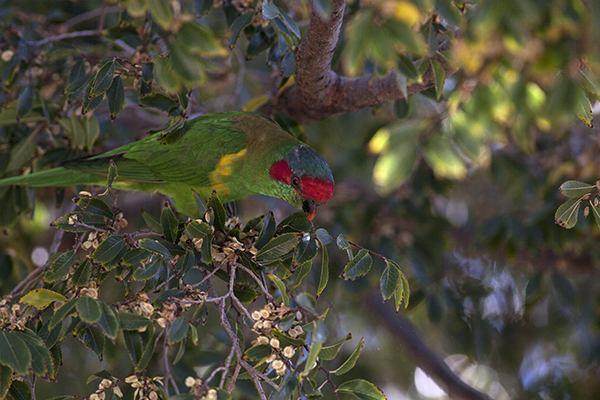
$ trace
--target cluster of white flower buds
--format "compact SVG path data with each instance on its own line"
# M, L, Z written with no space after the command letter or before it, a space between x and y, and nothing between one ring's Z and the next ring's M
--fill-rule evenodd
M200 378L195 378L191 376L188 376L185 381L185 385L190 388L190 393L196 395L196 398L199 398L201 400L218 400L218 395L216 389L208 389L203 396L198 397L200 389L201 389L203 382Z
M134 393L134 399L147 400L158 400L158 395L157 390L159 389L155 382L158 382L162 387L162 381L163 377L156 377L152 378L148 377L134 375L130 375L129 377L125 378L125 382L131 385L132 388L136 389Z
M123 394L120 389L115 382L108 379L103 379L99 385L96 392L91 394L88 398L90 400L104 400L106 397L106 390L112 389L114 394L120 398L122 398Z
M7 298L0 301L0 329L5 330L11 331L16 329L23 330L25 329L25 324L27 321L27 316L23 316L21 310L21 306L18 304L14 304L9 307Z
M256 321L252 329L260 335L256 339L252 341L252 345L258 345L263 344L268 345L275 351L264 360L270 364L278 376L284 376L287 370L286 363L281 358L281 356L288 360L295 355L296 349L290 345L282 349L280 347L280 340L276 338L273 329L282 318L295 314L295 319L291 328L282 332L293 338L296 338L304 333L300 323L303 315L299 312L295 312L292 308L282 305L284 304L276 305L272 303L267 303L261 310L257 310L252 313L252 318Z

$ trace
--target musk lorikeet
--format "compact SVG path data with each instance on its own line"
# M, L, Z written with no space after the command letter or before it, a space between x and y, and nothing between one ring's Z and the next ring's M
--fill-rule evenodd
M0 186L21 185L36 187L47 186L66 186L84 184L106 186L110 159L116 163L118 175L112 186L117 189L162 193L171 197L179 211L191 216L198 214L193 196L192 189L206 198L215 190L223 202L231 202L257 193L280 198L307 213L309 220L313 218L319 206L330 199L334 190L334 181L328 165L318 153L283 130L269 118L261 114L249 112L229 112L201 116L187 122L185 133L180 137L166 144L162 142L160 132L138 141L95 156L65 162L62 166L25 175L0 179Z

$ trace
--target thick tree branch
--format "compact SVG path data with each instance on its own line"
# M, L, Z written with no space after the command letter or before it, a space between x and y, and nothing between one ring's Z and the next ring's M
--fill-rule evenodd
M308 124L334 116L378 105L405 97L397 83L396 74L393 70L383 78L366 75L355 78L344 77L331 70L333 53L337 44L342 24L346 2L345 0L331 0L332 13L329 20L323 20L313 7L307 32L295 55L296 65L295 86L273 98L258 110L266 113L281 112L289 115L301 124ZM435 82L433 71L430 66L423 75L421 83L415 83L408 87L408 95L419 93L434 86ZM440 62L444 69L447 78L456 71L437 53L433 58ZM438 51L444 51L451 45L447 40L439 46Z
M368 298L366 303L371 314L377 315L378 318L394 336L398 341L413 357L417 365L421 368L439 384L444 388L450 398L454 399L471 400L491 400L487 395L478 391L466 383L453 372L421 339L418 333L414 327L403 315L393 312L388 305L381 304L381 297L372 296Z

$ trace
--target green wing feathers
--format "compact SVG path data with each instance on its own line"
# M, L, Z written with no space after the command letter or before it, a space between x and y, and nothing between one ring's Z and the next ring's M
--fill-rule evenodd
M31 174L0 179L0 186L15 185L19 185L35 187L56 186L67 186L83 184L99 184L102 180L106 183L106 179L99 176L81 171L71 170L64 167L53 168L53 169L36 172Z

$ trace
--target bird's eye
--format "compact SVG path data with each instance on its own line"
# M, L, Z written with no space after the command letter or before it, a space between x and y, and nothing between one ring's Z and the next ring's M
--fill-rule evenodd
M299 187L300 185L300 181L298 177L297 176L293 176L291 179L291 186L295 187Z

